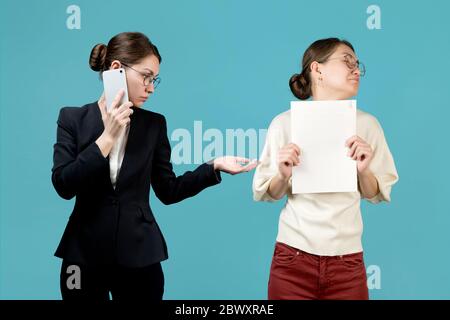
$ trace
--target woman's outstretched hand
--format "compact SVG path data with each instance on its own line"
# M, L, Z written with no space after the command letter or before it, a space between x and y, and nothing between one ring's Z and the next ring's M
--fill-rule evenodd
M251 160L246 158L231 156L225 156L214 159L213 163L215 168L213 169L222 171L233 175L252 170L258 165L258 160Z

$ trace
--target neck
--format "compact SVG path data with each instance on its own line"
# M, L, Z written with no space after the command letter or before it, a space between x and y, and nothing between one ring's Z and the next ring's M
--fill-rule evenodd
M324 90L314 90L312 96L312 100L316 101L325 100L345 100L350 98L348 97L343 95L335 92L328 92Z

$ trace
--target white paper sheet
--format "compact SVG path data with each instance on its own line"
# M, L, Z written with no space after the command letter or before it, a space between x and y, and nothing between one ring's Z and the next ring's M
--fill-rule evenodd
M346 140L356 134L356 100L340 100L336 101L291 101L291 130L292 142L298 145L301 149L300 164L293 168L292 183L292 190L293 194L302 193L345 192L357 192L357 174L356 161L347 156L349 150L345 144Z

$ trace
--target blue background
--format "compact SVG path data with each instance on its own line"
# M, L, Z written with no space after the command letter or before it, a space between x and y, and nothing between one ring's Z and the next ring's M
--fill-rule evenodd
M251 128L266 128L274 116L287 109L293 97L287 84L290 76L299 70L299 62L306 47L319 38L337 36L350 40L367 69L358 98L358 107L376 116L382 124L401 179L392 191L392 203L376 205L362 203L366 265L378 265L381 269L381 290L370 290L371 299L413 299L450 298L449 213L448 131L449 107L449 29L450 2L446 1L268 1L217 0L163 1L3 1L0 5L1 42L0 77L0 169L1 180L0 205L0 299L59 299L59 276L60 260L53 256L74 203L58 197L51 184L52 154L59 108L68 105L80 106L96 100L102 92L102 83L88 65L90 50L98 42L106 43L115 34L125 31L142 31L157 45L163 58L161 69L162 84L144 107L166 115L170 133L177 128L192 129L194 120L202 120L204 129ZM252 173L232 177L224 174L223 183L179 204L164 207L152 194L152 206L168 243L170 259L163 263L166 278L165 299L265 299L270 265L282 201L274 204L255 203L252 199ZM380 5L382 30L368 30L366 8L372 4ZM81 7L81 30L70 30L66 27L67 7L72 4ZM179 165L174 168L180 174L196 165Z

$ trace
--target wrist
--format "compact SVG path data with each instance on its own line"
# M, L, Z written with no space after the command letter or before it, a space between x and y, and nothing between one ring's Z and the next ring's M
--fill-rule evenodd
M370 177L374 176L373 175L372 171L368 169L365 170L361 172L358 172L358 177L364 179Z
M216 163L216 159L212 159L212 160L207 161L207 164L212 165L214 170L217 171L217 170L220 171L218 164Z
M97 137L96 143L98 146L103 156L106 158L110 152L114 143L114 139L109 135L105 132L103 132L101 136L98 139Z
M111 145L114 144L114 139L112 135L107 132L106 133L106 129L101 135L99 138L101 141L108 145L111 144Z
M284 176L279 172L278 171L276 178L281 181L285 183L288 183L291 177L291 176L286 177Z

